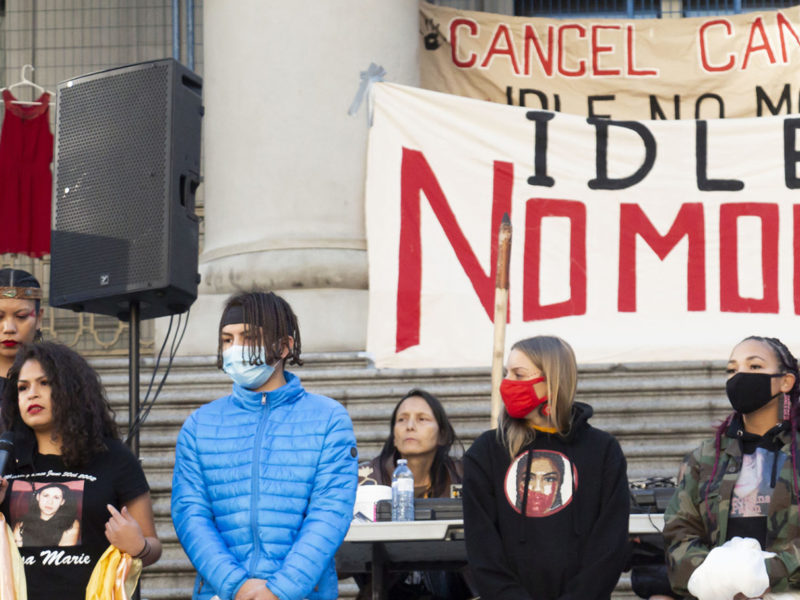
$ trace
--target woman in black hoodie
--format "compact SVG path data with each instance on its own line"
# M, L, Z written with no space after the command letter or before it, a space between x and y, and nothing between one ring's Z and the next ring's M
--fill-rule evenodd
M484 432L465 454L463 489L464 515L468 559L481 597L496 600L608 600L627 561L629 497L625 458L614 437L589 425L592 407L574 401L578 371L572 347L558 337L536 336L513 344L506 365L507 375L499 388L505 405L496 430Z

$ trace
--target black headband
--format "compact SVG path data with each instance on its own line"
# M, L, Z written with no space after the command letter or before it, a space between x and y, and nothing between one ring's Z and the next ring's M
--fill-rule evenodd
M221 318L220 326L222 327L233 324L245 323L243 305L234 305L227 308Z

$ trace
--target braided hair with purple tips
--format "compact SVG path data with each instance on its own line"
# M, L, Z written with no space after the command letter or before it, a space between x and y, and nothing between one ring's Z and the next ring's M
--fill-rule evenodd
M798 494L797 458L797 444L796 440L800 418L800 372L797 359L792 355L787 346L777 338L750 336L740 342L755 341L765 344L773 351L779 363L781 373L793 374L795 378L793 386L786 395L789 397L790 405L789 416L791 443L791 456L793 468L793 491L796 498ZM717 471L721 449L721 441L731 422L735 413L730 413L715 430L715 458L709 482L704 497L708 512L708 496L711 482L713 482ZM800 502L797 509L800 516Z

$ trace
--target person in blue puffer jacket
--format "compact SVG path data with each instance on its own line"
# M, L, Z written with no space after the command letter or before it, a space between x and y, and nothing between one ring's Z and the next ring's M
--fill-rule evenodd
M172 518L179 540L198 573L192 599L205 600L217 597L221 600L335 600L339 594L333 558L350 525L356 492L358 455L352 424L345 408L335 400L305 391L298 377L284 370L285 363L301 365L299 327L289 303L273 293L254 292L237 294L227 301L219 326L218 364L234 381L232 393L196 410L185 422L178 436L171 504Z

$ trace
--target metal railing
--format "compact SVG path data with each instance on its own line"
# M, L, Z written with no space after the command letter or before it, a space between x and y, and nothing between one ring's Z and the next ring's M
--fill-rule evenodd
M733 14L758 10L767 10L787 8L796 4L796 0L549 0L431 0L434 4L466 10L489 12L506 15L559 18L595 17L608 18L658 18L676 16L688 17Z
M661 0L514 0L514 15L521 16L552 17L558 18L571 17L637 18L661 18Z
M753 11L762 10L770 10L783 8L787 8L796 4L796 1L778 0L683 0L683 15L687 17L700 16L710 16L724 14L736 14Z

